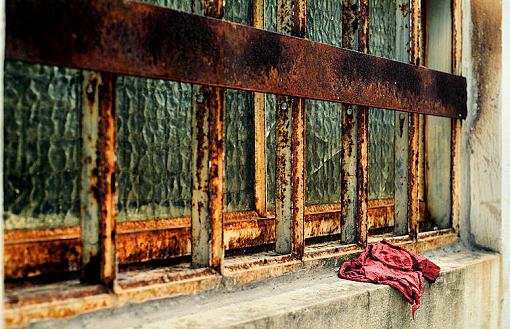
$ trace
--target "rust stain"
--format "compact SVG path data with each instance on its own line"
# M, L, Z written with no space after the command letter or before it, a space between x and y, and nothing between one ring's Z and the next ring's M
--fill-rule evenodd
M110 2L79 0L70 2L62 0L54 1L50 7L43 0L22 2L10 1L6 7L7 20L6 57L10 59L87 69L104 72L180 81L198 84L354 104L409 112L462 118L466 117L466 80L463 78L385 59L373 57L300 38L295 38L233 23L139 3L116 0ZM296 0L282 0L278 7L287 18L282 18L280 32L292 33L297 36L303 35L306 23L305 4ZM218 18L223 12L223 6L219 5L204 11ZM366 30L366 21L360 16L358 32ZM363 51L369 44L361 39L359 51ZM420 16L411 8L414 21ZM362 2L359 12L367 12ZM295 2L293 7L282 3ZM92 16L95 24L88 24ZM169 38L159 38L165 34Z

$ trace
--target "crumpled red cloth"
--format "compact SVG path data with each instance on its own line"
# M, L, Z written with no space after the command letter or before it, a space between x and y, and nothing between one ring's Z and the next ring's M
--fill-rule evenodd
M414 315L420 306L420 301L424 288L422 278L423 276L430 282L435 282L440 272L440 268L428 259L387 241L383 240L376 244L369 244L360 256L352 261L344 262L338 272L339 277L345 279L362 282L369 282L379 284L386 284L400 291L403 295L412 305L412 314L414 320Z

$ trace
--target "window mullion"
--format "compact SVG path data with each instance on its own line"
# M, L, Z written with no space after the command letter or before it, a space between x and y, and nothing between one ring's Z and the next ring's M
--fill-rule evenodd
M356 205L357 219L357 241L360 246L364 246L367 244L368 226L368 151L369 147L368 130L368 107L363 106L359 106L357 113L357 201ZM369 11L369 0L359 0L359 14L358 18L359 22L358 39L358 51L365 53L369 53L369 26L370 22Z
M304 199L305 177L305 104L303 99L285 96L278 96L276 102L276 190L275 206L276 226L276 252L283 254L292 254L299 258L304 254ZM277 32L284 34L304 38L306 30L306 0L277 0Z
M192 238L191 246L192 265L196 267L211 267L220 273L223 259L223 220L224 198L224 158L225 154L224 139L224 89L215 87L195 86L194 91L192 122ZM224 0L207 1L203 0L201 4L201 11L204 15L222 19L224 12Z
M82 93L81 133L82 137L81 154L82 159L80 195L80 214L82 247L81 276L82 281L95 283L100 282L112 288L115 279L117 266L116 261L115 239L116 217L115 171L116 167L115 140L116 131L115 100L115 76L108 74L101 74L93 72L83 72Z

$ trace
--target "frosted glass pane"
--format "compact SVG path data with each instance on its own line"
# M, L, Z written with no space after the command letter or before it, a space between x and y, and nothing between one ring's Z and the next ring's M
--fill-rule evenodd
M5 67L4 140L4 209L5 229L44 228L79 225L80 128L80 72L75 70L7 61Z

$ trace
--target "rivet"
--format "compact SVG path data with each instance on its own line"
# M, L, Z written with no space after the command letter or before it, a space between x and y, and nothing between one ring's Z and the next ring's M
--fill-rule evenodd
M88 94L92 94L94 92L94 88L93 88L92 84L89 83L87 87L87 92Z
M405 116L402 112L400 115L400 120L404 120L405 118Z
M347 111L347 113L349 116L352 115L353 111L351 108L348 108Z
M196 101L199 103L203 103L205 100L205 98L203 94L198 94L196 98Z
M282 102L280 106L280 107L282 110L286 110L288 108L288 104L286 102Z

